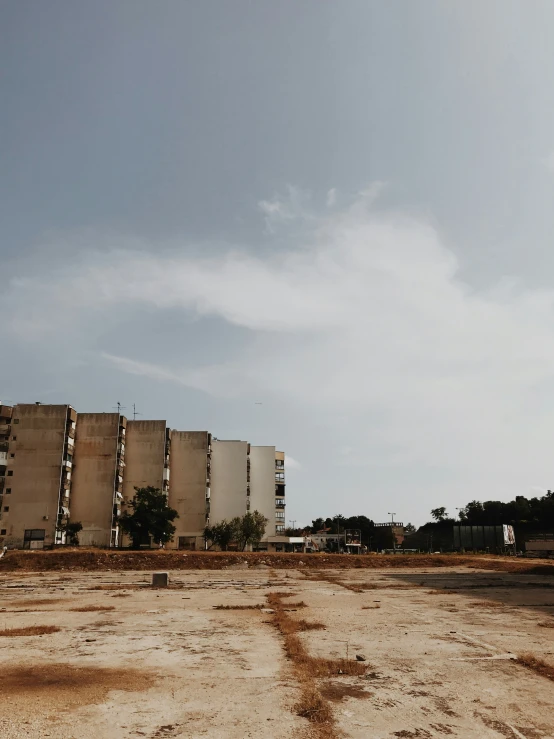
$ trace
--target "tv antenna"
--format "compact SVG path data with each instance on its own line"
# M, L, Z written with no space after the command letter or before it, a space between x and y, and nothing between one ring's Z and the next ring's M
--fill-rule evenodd
M113 408L115 409L113 410L117 410L118 414L121 415L121 411L124 410L126 410L126 407L122 406L120 402L117 402L117 406Z
M136 411L136 405L137 404L133 403L133 420L136 420L136 416L140 415L144 415Z

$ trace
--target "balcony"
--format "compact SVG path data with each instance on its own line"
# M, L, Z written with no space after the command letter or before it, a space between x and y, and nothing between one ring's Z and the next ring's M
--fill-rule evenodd
M165 467L164 466L163 476L163 480L169 482L170 476L170 472L169 468Z
M0 424L0 436L9 435L11 432L11 424Z
M285 476L284 472L276 472L275 475L275 482L278 483L284 483L285 481Z
M276 500L275 504L275 508L278 509L283 509L286 507L286 503L283 501L278 501Z

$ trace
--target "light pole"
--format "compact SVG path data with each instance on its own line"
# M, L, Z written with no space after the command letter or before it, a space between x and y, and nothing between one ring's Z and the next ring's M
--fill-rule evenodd
M289 520L289 523L293 524L292 525L293 531L296 527L295 528L296 521L297 520Z
M391 519L392 527L391 527L393 538L393 548L395 551L396 547L396 539L394 531L394 516L397 514L394 512L389 512L388 515L391 515Z

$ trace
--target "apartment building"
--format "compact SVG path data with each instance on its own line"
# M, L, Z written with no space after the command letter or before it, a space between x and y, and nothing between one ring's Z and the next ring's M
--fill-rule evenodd
M165 491L170 506L178 511L175 537L170 547L185 549L203 549L205 544L203 533L206 525L242 516L248 511L259 510L268 520L264 539L283 533L285 526L285 503L284 454L271 446L252 446L246 441L214 439L208 431L170 431L165 421L128 421L118 413L78 413L69 405L18 404L12 407L0 404L0 546L37 549L65 543L65 525L69 520L81 523L80 544L86 546L115 547L130 543L120 532L119 519L126 502L134 496L136 487L151 486Z
M251 446L250 453L250 510L256 510L263 514L268 520L263 540L274 536L284 530L285 522L284 479L284 453L276 451L275 446ZM280 455L279 460L276 455Z
M0 544L12 547L36 549L65 542L64 524L69 517L72 465L77 414L70 405L18 404L12 408L11 423L2 425L4 441L9 437L0 523Z
M9 442L11 430L12 411L12 407L4 405L0 401L0 544L7 531L2 520L2 513L4 506L4 494L9 446ZM5 500L9 501L9 497Z
M211 483L211 435L206 431L180 431L172 430L171 437L170 475L171 481L168 498L169 505L178 511L179 518L174 521L176 527L175 538L167 547L183 549L204 549L205 544L203 534L204 529L209 519L210 509Z
M210 492L209 521L211 525L243 515L247 512L250 493L250 444L244 441L232 440L221 440L213 438L211 446L211 479Z
M285 497L285 453L281 451L275 451L275 499L276 535L284 533L286 527L285 520L285 510L286 506Z
M131 499L135 493L134 487L141 488L151 486L169 493L170 471L169 467L171 443L171 431L164 420L135 420L127 421L126 430L125 461L125 472L123 482L123 496L126 501Z
M123 495L123 478L125 462L126 419L118 413L79 413L77 417L71 501L71 520L80 522L83 528L79 535L80 544L86 546L114 547L119 545L120 536L119 525Z

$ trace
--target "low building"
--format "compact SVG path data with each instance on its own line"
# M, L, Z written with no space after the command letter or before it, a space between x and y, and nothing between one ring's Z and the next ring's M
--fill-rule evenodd
M13 407L7 459L0 525L2 545L16 548L37 549L65 543L64 525L69 520L74 442L77 413L70 405L46 405L38 404L19 404Z
M265 551L272 552L305 553L314 549L310 537L298 537L292 536L279 535L275 536L269 536L264 543L259 547Z
M71 503L71 520L80 522L83 528L79 535L79 543L85 546L116 547L120 543L119 520L123 495L123 480L125 459L126 419L117 413L79 413L77 417Z
M189 549L205 549L205 542L203 533L209 519L211 488L211 435L206 431L178 431L172 430L171 439L170 474L171 481L168 499L168 504L178 512L179 518L174 521L176 528L174 539L166 546L170 548Z

